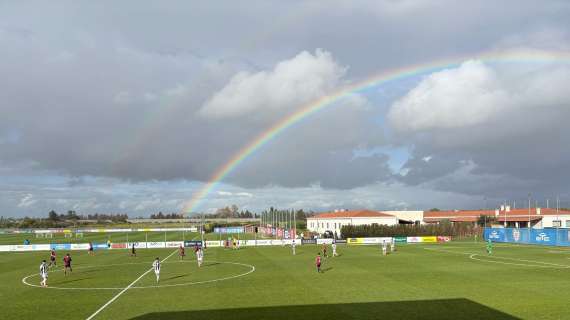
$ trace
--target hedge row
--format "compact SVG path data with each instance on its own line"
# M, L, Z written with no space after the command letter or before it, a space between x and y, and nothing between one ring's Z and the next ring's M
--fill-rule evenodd
M341 229L341 234L343 238L370 237L382 237L405 236L469 236L475 234L478 230L471 224L456 224L445 223L441 224L413 225L398 225L390 226L374 224L370 225L344 226Z

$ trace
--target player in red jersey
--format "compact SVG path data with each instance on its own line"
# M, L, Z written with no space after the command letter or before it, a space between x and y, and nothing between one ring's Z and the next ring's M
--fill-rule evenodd
M185 254L185 250L183 246L181 245L180 244L179 251L179 259L182 259L180 260L184 259Z
M72 269L71 264L72 260L69 253L68 252L64 258L63 257L64 267L64 275L67 275L67 270L69 269L70 274L72 271Z
M319 273L321 272L321 256L319 252L318 254L315 261L316 266L318 274Z
M48 266L48 267L55 266L56 266L56 252L53 248L50 253L50 262Z

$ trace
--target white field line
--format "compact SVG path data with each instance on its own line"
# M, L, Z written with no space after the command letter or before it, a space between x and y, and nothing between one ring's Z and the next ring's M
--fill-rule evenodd
M449 250L429 248L424 248L425 250L464 255L469 255L470 259L483 262L495 263L500 264L522 266L528 267L547 268L565 269L570 268L570 265L565 265L547 262L531 260L513 258L492 256L485 256L478 253L464 252L458 252ZM519 263L500 261L494 261L491 259L498 259L514 261L524 263ZM476 256L482 257L477 259Z
M90 316L85 320L90 320L92 319L109 305L113 302L142 278L154 269L151 267L145 272L117 294L106 303L102 306ZM169 258L173 255L178 252L178 248L169 255L160 262L163 262Z
M224 264L231 264L243 266L251 268L246 272L241 274L214 279L191 282L175 284L160 285L156 285L140 287L134 286L130 289L138 289L157 288L170 287L185 286L203 284L216 282L228 280L233 279L240 277L245 276L255 271L255 267L252 265L242 263L217 261L206 260L203 262L212 262ZM38 285L32 284L27 281L30 277L37 276L37 274L35 273L22 278L22 282L29 286L46 289L67 290L81 290L85 291L102 290L121 290L125 288L121 287L87 287L83 288L79 287L58 287L50 286L46 288L42 287ZM193 263L197 260L183 260L185 261L168 262L164 262L164 264L182 263ZM127 263L125 264L112 264L116 266L134 264L136 263ZM98 266L89 266L91 269ZM86 265L82 268L88 268ZM135 264L141 264L140 262ZM62 271L61 269L56 271Z

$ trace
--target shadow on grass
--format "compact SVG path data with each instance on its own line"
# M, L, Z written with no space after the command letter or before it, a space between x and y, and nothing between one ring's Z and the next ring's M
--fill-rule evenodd
M438 300L401 301L387 302L336 304L302 305L247 308L210 310L185 311L173 312L149 313L132 319L139 320L162 319L191 319L195 320L204 319L210 320L221 319L270 319L274 320L285 319L309 319L313 320L326 319L440 319L484 319L507 320L520 319L510 315L466 299L444 299Z

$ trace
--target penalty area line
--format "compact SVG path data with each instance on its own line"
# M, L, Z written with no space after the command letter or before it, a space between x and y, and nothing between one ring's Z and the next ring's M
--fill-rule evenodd
M152 267L146 271L140 276L123 289L106 303L86 319L86 320L90 320L92 319L103 310L118 298L129 289L137 282L146 275L154 269ZM177 249L172 252L172 253L162 260L160 261L162 262L166 261L169 258L179 250Z

